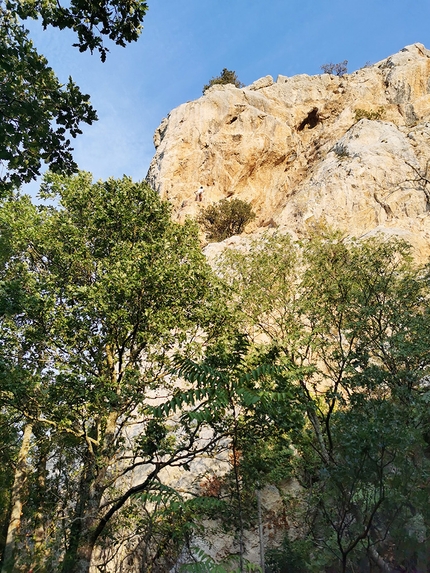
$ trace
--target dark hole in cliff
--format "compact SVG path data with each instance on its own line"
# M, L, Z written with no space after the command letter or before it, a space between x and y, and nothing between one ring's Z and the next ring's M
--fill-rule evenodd
M236 116L234 117L227 123L231 124L237 120L239 118Z
M297 129L299 131L301 131L307 126L311 129L315 127L319 122L319 118L318 109L317 107L314 107L308 114L304 120L300 123Z

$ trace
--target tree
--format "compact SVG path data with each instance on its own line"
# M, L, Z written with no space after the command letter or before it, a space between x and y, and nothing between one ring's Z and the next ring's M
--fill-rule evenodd
M77 43L73 45L78 47L81 52L88 50L92 51L97 50L103 62L109 50L103 43L106 38L123 47L127 44L138 39L142 29L142 22L148 8L146 0L106 0L102 2L90 3L79 0L71 0L66 6L53 0L34 2L30 0L19 1L13 0L9 0L5 3L7 11L22 19L33 18L40 18L42 24L45 29L50 26L62 29L69 28L77 34Z
M242 233L248 223L254 219L255 215L250 204L242 200L236 198L234 199L222 199L219 203L203 208L197 219L198 223L202 225L207 234L207 239L215 241L221 241L229 237Z
M71 29L77 33L77 46L80 51L98 50L103 62L109 49L103 44L103 36L122 46L138 38L147 6L144 0L113 0L91 3L75 0L64 6L51 0L42 2L2 0L0 4L0 111L2 119L0 123L0 158L5 171L0 178L0 197L9 193L13 189L36 178L40 173L42 161L54 171L70 174L78 169L73 159L70 139L81 133L80 123L90 124L98 118L89 101L89 96L82 93L70 77L66 86L61 85L45 58L37 52L20 20L40 18L44 29L48 26Z
M368 558L386 571L406 562L407 548L393 556L393 551L408 534L416 548L420 544L407 529L414 517L427 525L428 512L420 492L428 492L427 473L428 418L425 405L428 393L421 382L429 370L428 293L427 271L416 269L411 262L408 246L400 241L377 239L358 241L326 232L299 243L275 233L251 244L248 252L226 251L219 269L226 279L229 298L239 314L243 326L258 346L267 347L276 361L287 361L292 369L299 369L298 386L307 419L304 431L295 437L297 452L296 476L302 484L308 507L308 532L325 563L318 562L319 570L334 561L342 572L362 558Z
M180 360L178 373L192 385L189 391L183 394L182 400L198 406L187 414L192 419L204 419L216 433L225 436L229 441L231 471L219 478L215 475L214 489L223 490L228 504L219 503L214 513L216 519L223 521L228 530L233 530L238 539L238 551L239 573L245 572L245 540L244 533L246 522L251 522L256 491L279 467L279 457L284 461L292 455L290 433L302 427L303 416L297 400L297 393L292 380L297 374L280 365L273 365L262 356L251 356L247 338L237 334L230 340L219 340L207 350L204 360L197 362L187 358ZM206 488L211 491L211 481Z
M427 511L421 496L429 466L424 453L426 446L423 434L423 403L418 400L407 408L390 400L373 398L354 403L334 413L331 422L331 432L334 445L331 464L324 464L318 477L314 474L311 501L314 508L319 508L314 512L313 539L324 549L329 560L335 556L343 573L352 565L366 558L385 571L395 570L400 566L409 571L427 551L419 541L420 530L412 530L411 525L416 517L424 524ZM303 476L307 473L304 467L306 463L303 459ZM323 531L331 532L331 535L321 535ZM401 543L407 537L407 543Z
M331 63L325 64L320 67L324 71L322 72L341 77L346 74L347 74L347 70L348 60L344 60L343 62L335 63L336 64Z
M2 119L0 123L0 158L5 166L5 173L0 179L0 193L3 197L14 188L30 181L39 175L42 161L48 164L53 171L62 171L68 173L75 171L77 167L72 158L72 150L68 136L75 137L82 131L78 125L82 122L90 124L98 118L89 101L89 96L81 93L79 89L70 78L68 86L63 88L44 58L37 53L22 26L17 23L14 18L0 8L0 16L3 20L0 30L0 108Z
M236 72L228 69L224 68L219 76L214 77L210 80L208 84L204 85L203 90L203 94L207 90L214 85L224 85L231 84L238 88L244 87L244 85L238 78Z
M216 438L201 439L200 423L181 433L179 419L157 418L150 403L161 387L169 394L169 363L172 350L190 346L196 333L209 332L216 322L211 310L212 275L200 250L195 226L191 223L181 226L171 222L169 207L144 183L133 183L129 178L93 183L89 174L81 173L71 179L50 174L45 181L41 195L57 199L59 208L33 207L26 198L14 198L4 203L0 222L6 242L2 280L17 301L20 295L13 285L22 284L26 302L2 320L2 333L13 351L9 359L20 380L3 386L2 395L9 408L33 426L33 448L37 438L43 442L44 432L35 435L36 425L43 429L50 444L50 466L57 469L48 478L57 481L57 506L45 512L61 511L66 550L60 565L56 551L44 556L43 567L75 573L88 571L95 546L113 516L130 505L135 497L147 492L162 479L162 469L171 466L187 466L198 453L211 447ZM34 527L34 515L27 515L30 529ZM62 497L67 497L66 504L57 507Z

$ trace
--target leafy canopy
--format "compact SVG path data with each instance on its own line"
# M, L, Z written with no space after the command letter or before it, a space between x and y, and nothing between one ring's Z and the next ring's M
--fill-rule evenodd
M22 19L31 18L35 19L40 18L45 30L48 26L73 30L77 35L77 41L74 45L82 52L88 50L97 50L100 54L101 60L105 61L108 50L102 41L107 38L119 45L124 47L127 43L137 40L142 29L142 22L147 10L147 0L107 0L92 2L84 0L72 0L63 4L54 0L6 0L5 5L8 12L16 15Z
M70 178L50 173L46 176L41 195L56 200L56 207L33 206L27 197L12 197L4 201L0 213L0 252L3 263L0 268L0 358L4 368L0 393L1 404L10 417L15 416L39 429L38 443L46 445L52 464L58 464L58 500L65 482L77 500L76 509L71 504L62 518L67 528L63 571L84 571L77 566L88 547L93 547L109 522L136 494L149 491L164 466L188 464L206 445L198 441L198 428L172 435L179 421L166 426L168 415L156 419L147 401L161 385L164 395L168 393L169 382L166 377L172 352L192 344L193 335L208 331L215 321L210 309L211 303L212 274L201 251L195 223L177 224L171 221L169 206L145 183L133 183L130 178L93 183L90 173L82 173ZM47 520L56 521L62 509L55 504L43 508ZM127 478L139 466L150 468L130 487ZM45 555L51 570L59 570L54 551ZM35 517L28 513L29 501L23 498L27 521L33 528ZM140 426L125 439L125 427ZM80 479L85 481L89 488L79 488ZM49 538L49 544L55 547L55 539Z
M0 196L4 196L11 190L34 179L39 175L42 161L49 165L52 171L59 171L70 173L76 170L77 166L73 159L70 139L81 133L80 122L90 124L97 119L97 114L89 102L89 96L81 93L70 77L67 86L62 86L44 57L39 55L27 35L26 31L12 16L0 8L0 17L3 21L0 30L0 159L6 169L0 178Z
M62 85L44 57L35 48L21 20L29 18L40 19L44 29L49 26L73 30L77 35L76 45L80 51L98 51L103 62L109 49L104 45L104 37L121 46L138 38L147 6L144 0L109 0L102 2L89 2L82 0L73 0L66 5L50 0L0 0L0 162L4 165L0 177L0 197L5 196L13 189L36 178L39 174L43 162L53 171L69 174L77 171L77 166L73 159L70 139L82 133L81 123L92 124L98 118L89 100L89 95L82 93L70 77L67 85Z
M321 232L299 242L277 233L266 235L250 244L247 250L225 250L219 264L219 270L225 280L230 304L235 308L242 326L263 354L272 357L273 364L287 364L296 375L298 397L305 417L303 429L292 436L296 454L293 460L294 474L302 486L299 499L302 514L303 540L318 548L318 563L310 552L309 571L320 571L329 566L346 573L366 557L385 570L400 569L407 560L421 559L425 549L420 539L422 528L412 532L411 523L417 519L427 528L429 524L428 505L428 407L429 393L426 381L430 367L429 352L429 291L428 268L418 270L410 259L410 247L402 241L377 237L359 241L329 232ZM276 410L272 405L267 414L274 421ZM290 510L294 520L297 509L293 501Z

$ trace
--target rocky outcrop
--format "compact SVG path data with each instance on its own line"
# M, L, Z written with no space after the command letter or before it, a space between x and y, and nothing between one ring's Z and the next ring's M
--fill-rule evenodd
M269 228L280 228L296 237L306 233L312 227L325 224L359 237L380 232L403 237L414 245L417 257L423 261L430 255L430 52L422 44L415 44L378 63L341 77L325 74L315 76L299 75L294 77L278 76L277 80L267 76L244 88L214 85L198 100L181 105L164 119L154 135L155 153L147 178L153 188L172 203L174 215L180 220L197 215L201 207L228 197L237 197L250 202L258 217L248 228L254 234ZM263 515L265 542L268 547L279 543L286 529L294 535L292 524L277 521L282 515L282 493L274 488L266 488L263 494ZM210 540L197 540L206 553L219 559L239 551L234 537L220 533L216 523L206 523L208 530L217 530ZM232 237L220 244L206 246L205 253L211 261L225 247L241 248L248 242L242 237ZM246 557L256 564L259 560L259 539L256 529L245 533ZM203 202L196 201L196 189L204 187ZM171 475L172 480L179 480L179 476Z
M147 176L151 185L172 203L177 219L196 215L201 206L234 196L251 202L257 217L250 230L260 227L284 226L298 234L305 233L310 224L327 223L357 236L381 230L402 235L413 243L424 256L430 251L430 168L430 52L421 44L414 44L381 62L341 77L325 74L314 76L300 75L292 77L278 76L276 83L269 75L240 90L232 85L212 87L198 100L184 104L172 111L159 127L154 136L156 151ZM203 203L195 202L195 192L201 184L205 189Z

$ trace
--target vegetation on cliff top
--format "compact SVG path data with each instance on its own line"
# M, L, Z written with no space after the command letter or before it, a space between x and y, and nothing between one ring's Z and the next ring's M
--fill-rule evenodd
M202 92L204 94L206 90L215 85L224 85L231 84L238 88L244 87L244 84L239 80L235 71L224 68L219 76L213 77L208 83L204 85Z

